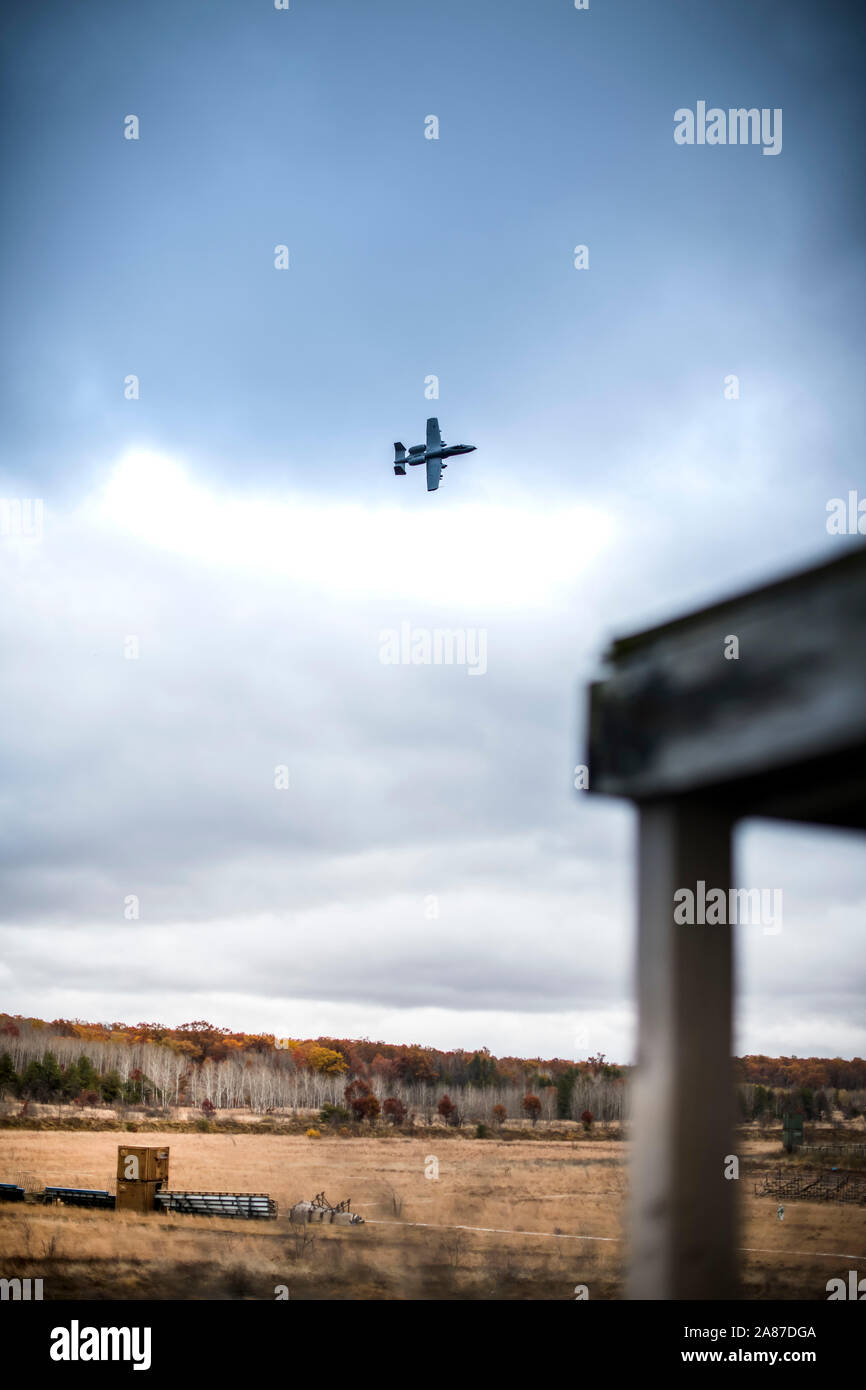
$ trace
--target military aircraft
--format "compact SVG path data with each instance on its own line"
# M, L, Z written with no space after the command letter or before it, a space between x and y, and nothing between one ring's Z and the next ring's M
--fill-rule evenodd
M463 444L447 446L442 439L437 418L433 417L427 420L426 443L411 447L407 453L403 443L395 442L394 473L400 476L405 475L407 462L411 467L426 463L427 475L427 491L438 490L442 471L448 466L443 460L452 456L464 454L474 451L476 447Z

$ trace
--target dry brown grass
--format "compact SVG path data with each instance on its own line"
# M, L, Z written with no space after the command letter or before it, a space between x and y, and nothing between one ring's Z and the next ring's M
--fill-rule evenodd
M0 1273L44 1278L46 1298L273 1298L276 1285L286 1284L292 1298L335 1299L477 1298L570 1299L576 1284L588 1284L592 1299L622 1297L623 1225L628 1145L620 1142L463 1140L438 1144L436 1136L311 1140L293 1135L149 1134L144 1142L170 1144L172 1189L266 1191L280 1203L279 1221L263 1223L179 1216L148 1216L26 1205L0 1205ZM824 1298L826 1279L847 1271L846 1255L866 1255L866 1209L787 1203L784 1223L776 1218L776 1203L752 1195L756 1166L773 1167L780 1159L778 1143L749 1138L739 1145L744 1161L739 1189L742 1209L740 1245L759 1249L741 1257L747 1298ZM0 1180L10 1181L26 1170L45 1183L106 1187L116 1168L117 1133L0 1131ZM348 1197L365 1218L364 1226L295 1230L286 1219L292 1202L324 1189L334 1202ZM425 1160L431 1153L439 1159L439 1181L425 1179Z

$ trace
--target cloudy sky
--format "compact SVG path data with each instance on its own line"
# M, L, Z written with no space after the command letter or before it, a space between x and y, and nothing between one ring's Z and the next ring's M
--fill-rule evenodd
M610 638L833 554L855 541L826 533L826 502L863 486L862 32L843 5L594 1L582 12L565 0L292 0L288 10L234 0L59 7L34 0L14 6L6 44L3 271L7 331L2 384L0 683L0 1008L48 1017L212 1022L300 1037L328 1033L542 1056L633 1055L634 814L629 807L573 791L572 770L582 757L586 687ZM738 928L738 1051L852 1056L866 1052L862 935L866 874L861 836L751 823L737 834L738 881L783 888L783 932ZM783 109L783 149L675 144L674 111L697 105ZM483 644L483 664L385 664L383 635L408 630L459 629ZM429 497L418 471L394 478L391 442L419 443L434 412L447 439L478 445Z

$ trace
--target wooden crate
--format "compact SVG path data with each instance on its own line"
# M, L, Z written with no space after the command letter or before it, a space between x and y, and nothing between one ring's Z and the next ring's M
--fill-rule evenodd
M169 1149L129 1145L118 1146L117 1175L118 1182L152 1182L161 1181L165 1186L168 1182L169 1168Z
M155 1197L158 1186L157 1182L130 1182L118 1180L115 1209L139 1213L145 1213L155 1210Z

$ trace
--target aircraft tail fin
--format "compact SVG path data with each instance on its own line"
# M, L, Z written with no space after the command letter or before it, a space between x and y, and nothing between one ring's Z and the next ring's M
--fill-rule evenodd
M400 442L395 442L394 447L395 451L394 466L394 472L398 475L405 475L406 470L405 463L406 453L404 445Z

